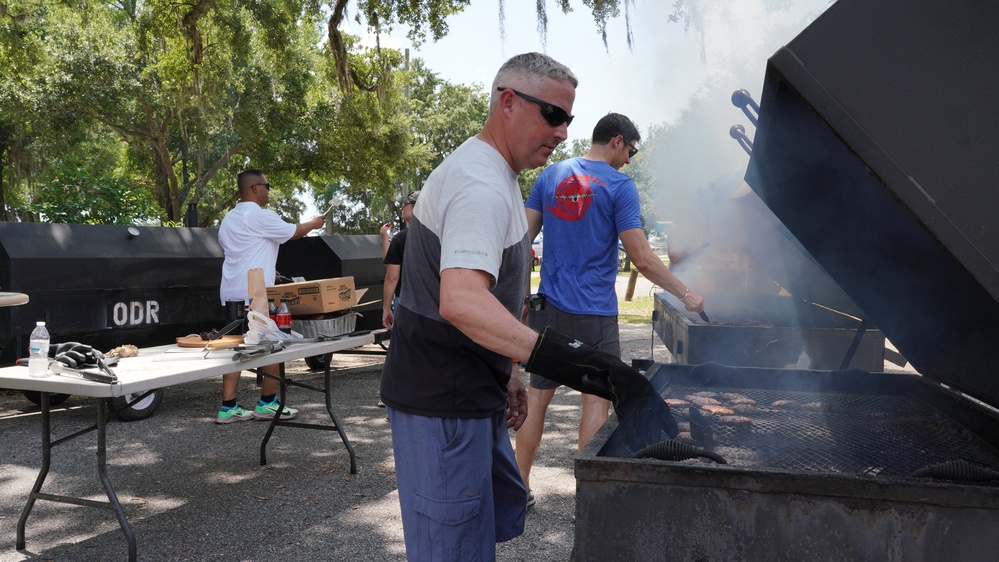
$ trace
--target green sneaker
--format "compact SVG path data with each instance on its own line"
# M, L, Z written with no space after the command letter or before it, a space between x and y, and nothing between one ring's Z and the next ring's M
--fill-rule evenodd
M221 407L217 415L216 423L221 424L226 424L236 422L246 421L253 418L253 414L246 411L243 407L238 404L231 408Z
M258 419L272 419L277 412L278 402L275 397L275 399L269 403L263 403L259 399L252 415ZM296 409L285 407L279 418L282 420L289 420L297 416L298 410Z

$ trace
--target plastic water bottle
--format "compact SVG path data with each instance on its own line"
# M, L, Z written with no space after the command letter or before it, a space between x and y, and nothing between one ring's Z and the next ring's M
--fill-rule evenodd
M38 321L35 328L30 335L29 354L29 375L35 377L44 377L49 375L48 367L49 359L48 354L50 341L50 337L43 321Z
M282 298L276 314L276 323L281 331L289 334L291 331L292 318L288 306Z

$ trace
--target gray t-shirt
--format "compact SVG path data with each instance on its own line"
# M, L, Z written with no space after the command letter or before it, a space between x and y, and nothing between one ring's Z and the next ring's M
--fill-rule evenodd
M396 409L413 414L441 417L478 418L489 417L505 407L506 387L510 374L510 358L492 352L475 343L439 316L441 271L451 268L476 269L491 275L491 291L513 316L520 318L529 272L530 242L527 238L527 223L516 175L499 152L483 141L473 138L466 141L430 175L413 210L402 268L402 289L392 341L383 371L381 390L382 401Z

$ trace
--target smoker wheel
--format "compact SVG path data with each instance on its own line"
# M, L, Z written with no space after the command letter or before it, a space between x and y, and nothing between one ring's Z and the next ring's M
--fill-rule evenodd
M646 447L635 453L634 458L651 458L662 460L678 461L700 457L707 458L719 464L728 464L721 456L716 454L673 439L668 439L653 444Z

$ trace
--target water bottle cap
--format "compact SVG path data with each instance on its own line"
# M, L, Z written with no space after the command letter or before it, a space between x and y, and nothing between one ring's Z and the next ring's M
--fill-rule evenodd
M43 321L37 321L36 324L36 326L45 326L45 322Z

